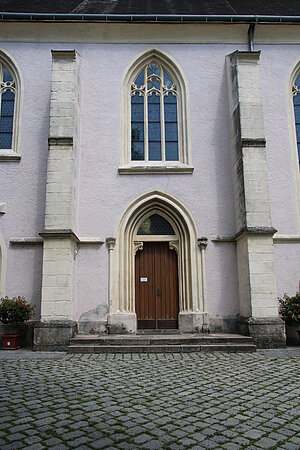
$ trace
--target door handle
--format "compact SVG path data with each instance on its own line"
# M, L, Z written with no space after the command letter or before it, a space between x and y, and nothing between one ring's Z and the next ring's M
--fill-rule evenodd
M158 298L161 297L161 288L158 288L157 291L157 296Z

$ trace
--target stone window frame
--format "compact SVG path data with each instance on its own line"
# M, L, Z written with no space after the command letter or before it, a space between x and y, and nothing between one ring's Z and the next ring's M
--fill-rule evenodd
M300 61L298 61L293 70L290 77L288 85L288 95L290 107L289 109L290 111L290 140L291 144L290 149L291 160L294 183L296 195L295 194L296 202L297 228L300 235L300 182L299 161L297 143L296 127L295 122L294 107L293 98L296 90L295 86L295 82L300 73ZM297 87L300 88L300 86Z
M119 167L118 169L120 174L136 174L188 173L192 173L194 169L192 164L189 126L188 103L188 90L186 81L182 70L173 58L160 50L156 49L151 49L144 52L135 59L126 72L123 82L122 93L121 122L121 133L120 146ZM177 99L178 115L178 123L179 139L178 143L179 149L179 161L131 161L131 103L130 98L131 86L137 76L143 68L153 61L157 61L169 74L174 81L178 95Z
M15 101L14 105L13 128L12 145L10 149L0 149L0 161L15 161L21 159L20 145L21 135L21 120L22 116L23 94L23 81L20 69L15 61L12 56L5 51L0 49L0 60L3 65L6 66L9 71L12 75L15 83Z

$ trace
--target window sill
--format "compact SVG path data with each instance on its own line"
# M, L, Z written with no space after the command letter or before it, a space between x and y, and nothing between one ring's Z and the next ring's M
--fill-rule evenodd
M0 161L20 161L21 159L21 155L16 153L17 152L11 151L13 150L0 149Z
M181 163L161 163L159 164L148 164L132 165L119 166L118 170L120 174L173 174L171 173L178 174L189 174L193 173L194 167Z

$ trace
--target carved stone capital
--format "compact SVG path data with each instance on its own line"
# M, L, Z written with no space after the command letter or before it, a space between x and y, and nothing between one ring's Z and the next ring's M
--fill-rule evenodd
M106 237L106 243L109 251L113 250L115 246L116 242L116 238L112 237L108 237L107 239Z
M205 237L202 237L198 238L198 246L199 246L201 250L205 250L207 246L208 243L208 239Z
M178 255L179 251L179 241L169 241L169 249L171 250L175 250Z
M136 255L137 251L142 250L143 250L143 242L141 241L135 241L134 244L134 255Z

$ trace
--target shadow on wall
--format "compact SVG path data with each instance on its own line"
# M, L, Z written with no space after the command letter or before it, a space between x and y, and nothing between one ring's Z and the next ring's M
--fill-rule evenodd
M82 314L79 319L78 326L78 330L79 334L99 334L107 332L107 305L100 305L93 309Z

